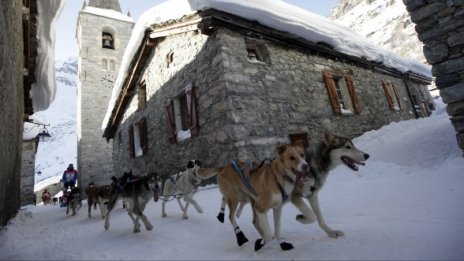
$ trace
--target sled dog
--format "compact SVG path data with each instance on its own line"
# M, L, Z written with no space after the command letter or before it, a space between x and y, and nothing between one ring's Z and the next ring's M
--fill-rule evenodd
M351 140L343 137L332 134L327 130L324 130L324 139L317 144L306 149L306 161L310 163L310 167L305 179L298 183L291 195L291 202L301 210L303 214L297 215L296 219L301 223L306 224L313 223L317 220L319 227L327 233L329 237L336 238L343 236L343 232L339 230L334 230L327 225L322 215L319 202L318 193L322 188L328 176L330 171L341 165L345 165L354 171L358 171L358 165L365 165L364 161L369 158L369 154L357 149ZM239 205L236 215L237 219L239 217L246 202L244 202ZM306 198L310 202L311 209L306 205L302 198Z
M368 159L370 155L355 147L353 143L350 139L332 134L328 130L324 130L324 139L314 146L307 148L306 153L306 160L311 165L305 181L294 190L291 199L292 203L298 207L303 213L296 216L296 220L304 224L313 223L317 220L319 227L326 232L329 237L336 238L340 237L344 235L343 231L331 229L326 223L322 215L319 202L318 193L322 188L329 174L329 172L338 166L344 165L354 171L358 171L358 165L365 165L364 161ZM309 202L311 209L305 204L302 198L306 198Z
M196 191L198 185L200 184L201 180L197 175L197 170L202 167L202 163L198 160L190 160L187 165L187 169L178 173L174 176L175 175L171 176L163 182L162 189L161 197L162 201L162 217L166 217L165 204L170 200L176 198L180 207L183 212L183 219L188 219L187 211L190 204L192 204L199 213L203 213L202 209L199 205L193 198L193 196ZM184 207L181 201L182 197L186 203Z
M197 174L203 179L217 175L217 181L220 191L223 196L223 202L226 202L230 210L229 219L235 232L238 245L240 246L247 242L248 240L240 229L236 222L235 215L239 203L247 202L251 202L253 213L253 224L261 236L255 243L255 251L257 251L274 238L279 241L282 250L289 250L293 248L293 244L286 242L280 242L281 219L282 205L288 201L295 185L296 180L301 178L303 174L309 170L309 165L306 161L302 144L297 145L280 145L276 148L278 157L269 164L264 164L258 168L252 169L244 162L231 163L223 167L215 168L203 168L198 170ZM267 217L267 212L271 209L273 210L274 224L274 235L272 234Z
M109 200L107 204L107 210L104 228L108 231L109 225L110 212L114 207L119 197L122 197L127 209L128 213L134 224L133 232L136 233L140 232L140 227L139 220L142 220L147 230L152 230L153 226L148 219L143 213L146 205L153 196L155 202L158 202L159 192L159 175L156 173L151 173L145 176L140 177L132 175L132 171L125 173L121 178L111 177L113 189Z
M105 218L106 209L106 205L105 202L109 202L108 201L112 192L112 186L108 185L96 186L94 182L92 181L86 189L85 192L87 196L88 210L88 216L90 219L91 215L91 209L93 204L94 210L96 210L97 204L98 202L100 210L102 219L103 218Z

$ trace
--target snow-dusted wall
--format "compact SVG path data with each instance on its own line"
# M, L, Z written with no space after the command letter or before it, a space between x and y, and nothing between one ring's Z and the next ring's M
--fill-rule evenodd
M66 1L67 0L48 0L46 1L37 1L38 14L37 25L37 32L38 46L36 62L36 71L35 73L36 81L32 84L30 93L33 101L33 108L34 112L45 110L49 107L55 97L56 91L54 60L55 36L55 24L59 17Z

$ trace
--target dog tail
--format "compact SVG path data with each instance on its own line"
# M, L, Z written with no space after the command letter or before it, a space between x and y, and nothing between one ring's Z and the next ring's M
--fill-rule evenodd
M207 179L215 176L222 172L226 167L218 167L216 168L201 168L197 170L197 174L200 179Z

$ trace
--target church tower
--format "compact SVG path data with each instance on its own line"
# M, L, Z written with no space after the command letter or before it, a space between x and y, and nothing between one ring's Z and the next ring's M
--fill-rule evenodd
M78 138L77 161L77 168L79 172L78 184L83 189L93 180L97 185L110 184L110 177L118 173L113 173L112 152L112 144L107 142L102 136L101 126L112 94L112 88L117 76L124 52L130 38L134 24L133 19L121 13L121 9L118 0L89 0L88 6L85 1L78 17L76 36L78 44L78 83L77 134ZM69 163L65 162L64 167Z

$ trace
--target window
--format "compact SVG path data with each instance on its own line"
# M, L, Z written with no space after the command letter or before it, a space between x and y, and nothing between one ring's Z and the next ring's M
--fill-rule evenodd
M108 63L107 59L102 59L102 69L104 70L108 70Z
M345 114L360 113L361 110L351 75L325 70L323 74L324 79L333 111L337 114Z
M115 49L114 44L114 39L112 34L107 32L102 32L102 48L111 49Z
M138 99L138 111L144 110L146 107L146 87L145 80L138 85L137 93Z
M400 96L398 88L395 86L393 82L388 82L384 80L382 80L382 84L390 109L394 111L402 110L402 106L400 100Z
M246 38L245 40L245 44L247 53L247 57L250 62L265 62L265 63L269 61L269 55L265 46L263 43L259 43L254 40Z
M166 59L168 69L173 62L174 56L174 52L172 51L168 53Z
M110 66L109 67L111 71L115 71L115 62L112 58L109 63Z
M302 142L303 146L306 148L310 145L308 143L307 132L302 132L300 133L293 133L289 134L289 137L292 145L295 145L298 141Z
M138 157L142 156L146 154L148 150L148 144L146 124L146 118L142 118L140 121L135 124L130 126L129 129L129 146L130 154L131 158Z
M195 89L193 84L188 84L184 89L184 91L174 98L167 101L166 108L168 129L169 139L170 143L176 143L191 137L193 135L197 134L198 130L198 124L196 106L195 93Z

